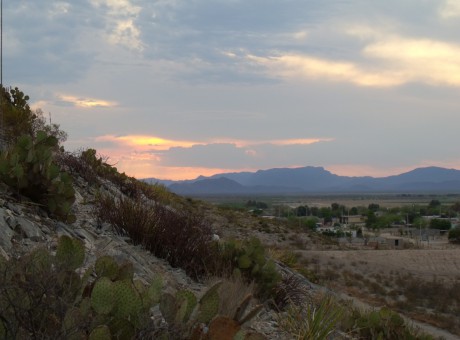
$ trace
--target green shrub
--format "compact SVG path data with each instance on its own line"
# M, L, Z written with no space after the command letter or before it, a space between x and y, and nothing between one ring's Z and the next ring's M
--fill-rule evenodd
M66 172L62 172L57 164L53 161L53 154L57 151L58 141L55 137L47 135L44 131L39 131L35 139L28 135L24 135L19 138L14 146L0 155L0 176L1 180L22 194L36 202L44 205L49 212L64 220L72 220L70 213L71 207L75 199L75 193L72 183L72 179Z
M361 312L355 309L354 309L349 312L343 326L351 333L365 339L432 339L431 337L423 334L419 334L419 332L406 324L403 318L398 314L387 308L381 308L383 309L366 312Z

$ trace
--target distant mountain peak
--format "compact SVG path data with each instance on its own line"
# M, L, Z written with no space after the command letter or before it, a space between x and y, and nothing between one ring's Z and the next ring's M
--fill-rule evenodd
M460 171L455 169L449 169L433 166L415 169L398 175L376 178L368 176L354 177L340 176L332 173L323 167L313 166L294 168L275 168L252 172L230 173L217 174L210 177L199 176L196 180L176 182L168 185L172 191L182 194L237 194L260 193L325 193L368 192L460 192Z

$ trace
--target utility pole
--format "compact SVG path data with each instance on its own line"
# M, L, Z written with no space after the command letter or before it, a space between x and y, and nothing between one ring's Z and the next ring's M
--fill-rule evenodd
M0 150L7 146L5 144L4 125L4 121L3 98L4 94L3 79L3 0L0 0L0 111Z

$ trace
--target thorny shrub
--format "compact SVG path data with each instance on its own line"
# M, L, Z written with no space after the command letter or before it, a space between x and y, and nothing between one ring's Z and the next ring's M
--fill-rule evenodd
M194 278L198 278L217 271L219 258L217 245L212 241L213 237L212 229L200 216L177 210L168 207L139 197L133 199L126 197L121 197L117 199L109 195L101 194L96 198L95 209L95 214L100 222L109 222L119 234L129 235L135 244L141 244L156 256L165 259L174 267L179 267L185 270L187 274Z

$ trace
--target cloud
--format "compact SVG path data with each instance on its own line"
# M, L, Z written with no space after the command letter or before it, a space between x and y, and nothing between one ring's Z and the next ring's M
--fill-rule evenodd
M4 77L7 81L17 83L38 84L43 85L44 81L48 84L73 82L82 77L91 65L91 59L94 55L94 51L82 46L86 43L80 39L85 28L84 22L92 24L95 13L89 13L87 4L80 1L71 2L57 1L41 2L33 1L23 2L19 4L15 2L4 2L4 64L9 66L4 68ZM85 22L80 18L87 18ZM95 36L93 29L91 36Z
M439 14L442 18L447 19L454 19L460 17L460 2L457 0L446 0L444 4L440 7Z
M113 44L123 46L133 50L142 51L144 47L144 45L141 39L141 31L135 22L141 11L141 7L133 5L130 0L90 0L93 6L97 8L103 7L107 8L107 16L105 17L106 25L106 33L108 37L108 41Z
M122 162L125 171L133 171L134 167L146 167L148 162L153 167L175 168L226 169L238 170L243 168L256 170L261 167L273 167L285 164L295 165L302 164L299 160L300 155L313 145L333 140L328 138L298 139L291 139L268 141L235 140L225 142L224 137L219 141L195 141L173 140L152 136L132 135L122 136L106 135L95 138L95 143L103 145L102 153L109 155L118 162ZM140 176L138 172L133 174Z
M362 86L373 86L382 87L400 85L402 82L401 76L396 73L390 74L383 71L371 71L365 70L352 62L343 62L317 58L306 55L287 54L285 55L270 57L259 57L248 54L248 59L266 66L269 72L284 78L293 79L319 79L343 82L350 82Z
M95 138L97 142L103 141L107 142L111 142L120 145L124 146L126 148L132 148L136 150L142 150L157 151L168 150L175 147L181 147L186 148L191 147L199 143L198 142L186 141L164 139L164 138L154 136L138 135L117 136L111 135L106 135Z
M400 74L402 83L415 82L420 82L428 84L456 86L460 86L460 60L458 56L460 55L460 45L439 41L427 39L418 39L399 37L390 37L390 38L370 44L362 51L365 55L375 59L381 59L389 64L388 68L395 70Z
M195 141L173 140L155 136L141 135L128 135L124 136L105 135L96 138L96 141L107 141L127 146L159 151L160 150L168 150L174 148L191 148L195 146L218 145L232 145L238 148L245 148L269 144L278 146L301 145L308 145L321 142L332 141L334 140L331 138L318 138L296 139L264 140L243 140L223 138L216 138L206 141Z
M79 97L70 95L58 95L59 100L59 104L69 105L81 108L106 108L113 107L117 106L118 103L99 99Z
M460 45L436 40L408 38L395 35L386 35L371 28L367 29L360 27L349 30L349 34L371 40L361 50L361 60L357 59L346 61L317 57L308 54L288 53L279 52L277 56L265 56L247 55L247 60L265 66L268 73L286 79L317 79L338 82L346 82L365 87L392 87L414 82L436 85L460 86Z

